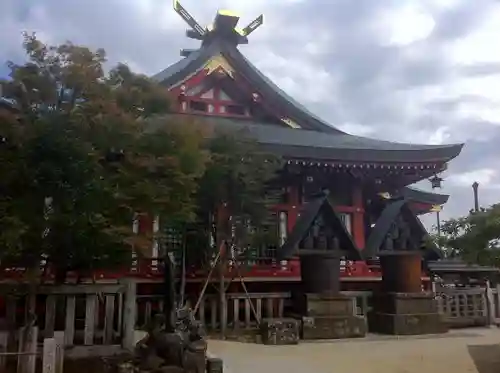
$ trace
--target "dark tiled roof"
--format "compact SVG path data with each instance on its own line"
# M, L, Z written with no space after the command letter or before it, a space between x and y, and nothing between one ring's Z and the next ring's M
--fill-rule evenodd
M301 130L283 127L277 125L258 123L243 120L204 116L199 116L200 123L208 123L218 129L229 131L233 130L238 131L259 143L264 151L271 151L287 158L308 159L331 161L393 162L440 162L447 161L457 156L460 152L462 145L426 145L404 144L378 140L345 134L331 134L308 130Z
M431 272L445 272L449 273L458 272L464 273L471 272L494 272L499 273L500 269L496 267L484 266L469 264L459 259L443 259L436 261L432 261L428 263L428 267Z
M158 82L163 84L167 83L171 81L173 77L175 77L179 74L184 72L188 70L187 67L194 62L198 60L201 54L201 50L198 50L191 53L188 57L184 58L173 64L168 67L167 68L151 77L154 80Z
M8 108L9 109L15 109L15 105L13 101L4 97L0 97L0 107Z
M250 82L262 96L262 99L283 110L282 114L297 122L303 129L289 129L267 124L245 123L246 130L252 134L263 147L288 157L334 160L384 162L446 162L457 156L461 151L463 144L443 145L423 145L403 144L366 138L347 134L333 127L310 112L273 83L244 57L234 45L230 45L218 40L214 40L153 77L158 82L169 87L174 86L202 69L207 61L215 55L221 54L230 62L237 72ZM219 118L222 127L225 124L236 125L237 121L225 121Z
M397 218L400 214L409 225L412 233L421 235L422 239L427 235L427 231L419 219L410 208L408 204L408 199L403 199L390 201L377 220L375 225L367 241L363 254L367 258L377 256L392 225L396 218ZM435 245L433 245L424 252L424 257L428 260L435 260L442 257L442 251Z
M400 191L399 195L412 201L417 202L430 204L435 205L442 205L446 203L449 199L449 195L433 193L409 187L405 187Z

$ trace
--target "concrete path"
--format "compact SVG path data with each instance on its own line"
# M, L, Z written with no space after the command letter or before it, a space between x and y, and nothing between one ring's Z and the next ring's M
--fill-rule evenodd
M469 329L458 331L452 331L445 335L439 336L411 337L399 337L370 336L365 339L302 343L296 346L270 346L211 340L209 344L210 353L224 359L225 373L374 373L466 373L500 373L500 329Z

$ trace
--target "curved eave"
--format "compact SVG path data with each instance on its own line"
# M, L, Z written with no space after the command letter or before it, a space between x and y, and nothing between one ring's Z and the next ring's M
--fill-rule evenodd
M287 158L322 160L329 161L371 162L412 163L446 162L457 156L461 151L463 144L451 145L424 145L404 144L378 140L344 134L329 134L308 130L299 130L271 125L239 120L205 117L207 121L212 122L216 127L229 130L233 129L240 130L258 142L263 149L283 156Z
M9 109L7 110L15 111L17 110L16 105L10 100L3 97L0 97L0 108Z
M468 264L460 260L451 260L443 259L429 262L428 267L431 272L440 273L450 273L448 274L457 273L500 273L500 269L495 267L483 266L471 264Z
M462 148L463 144L453 145L421 145L396 143L343 134L328 134L316 131L287 128L276 125L259 123L243 120L200 115L197 119L201 125L207 124L217 130L229 132L235 131L241 133L242 137L247 137L256 141L260 146L262 150L282 156L287 159L312 160L330 162L340 161L347 162L390 163L445 163L458 155Z
M186 57L171 65L162 71L152 76L151 79L164 86L170 88L182 82L190 76L201 70L209 59L221 52L219 43L213 43L190 53L188 57Z
M398 195L408 199L413 202L432 205L442 205L446 203L449 199L449 195L435 193L424 191L410 187L406 187L401 189L400 193Z
M274 104L274 106L283 108L287 116L296 121L302 126L326 133L344 134L346 133L334 127L314 114L287 94L268 78L255 66L246 58L245 58L237 48L231 46L223 45L223 54L241 75L254 87L258 90L263 99Z

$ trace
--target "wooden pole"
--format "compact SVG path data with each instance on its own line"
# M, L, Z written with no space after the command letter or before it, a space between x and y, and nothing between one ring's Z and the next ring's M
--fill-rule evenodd
M220 328L221 338L225 339L226 335L227 317L227 307L225 286L225 282L224 273L226 265L227 244L225 242L220 246L221 252L219 263L219 300L220 308L219 306L220 324Z
M5 355L1 355L2 353L6 353L8 350L8 346L9 332L7 331L1 331L0 334L0 372L1 372L5 371L6 365L6 360L7 360Z
M122 281L126 285L125 295L123 317L123 332L122 347L130 351L134 350L134 334L135 330L136 310L136 282L132 279L126 279Z
M486 295L488 314L488 325L491 326L495 325L496 307L494 299L494 295L489 280L487 280L486 283Z
M164 257L164 308L165 320L166 324L165 327L168 332L174 332L174 314L176 306L175 305L175 276L172 262L169 254L166 249Z

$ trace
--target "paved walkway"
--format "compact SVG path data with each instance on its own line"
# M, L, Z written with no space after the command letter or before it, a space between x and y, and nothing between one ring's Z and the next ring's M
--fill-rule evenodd
M295 346L268 346L213 340L209 342L209 349L211 353L224 359L225 373L387 373L444 373L448 372L459 373L500 373L500 329L469 329L458 331L453 331L441 336L400 337L370 336L364 339L357 339L322 342L308 342Z

